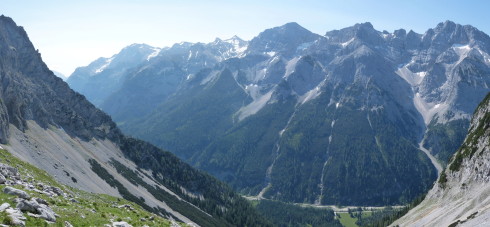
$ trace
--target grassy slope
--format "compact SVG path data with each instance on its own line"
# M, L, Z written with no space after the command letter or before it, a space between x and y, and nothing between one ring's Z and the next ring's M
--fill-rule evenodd
M63 226L66 220L75 226L101 226L105 224L109 224L113 221L124 221L134 226L141 226L145 225L156 226L170 226L171 222L163 218L157 216L141 208L140 206L126 200L106 195L90 193L75 189L58 183L50 176L46 172L18 159L5 150L0 150L0 162L18 168L21 176L26 179L61 188L64 192L72 195L77 202L73 202L68 198L64 198L60 196L51 198L45 195L31 191L26 191L33 197L38 197L46 200L55 213L59 215L56 222L48 225L53 226ZM30 217L27 217L26 226L43 226L47 224L44 220ZM0 193L0 204L6 202L15 207L13 200L15 196ZM121 208L117 208L117 206L128 204L135 209ZM0 213L0 222L6 221L4 213ZM1 184L0 191L6 186ZM20 186L14 186L20 189L24 189ZM149 218L153 216L155 218L150 221Z

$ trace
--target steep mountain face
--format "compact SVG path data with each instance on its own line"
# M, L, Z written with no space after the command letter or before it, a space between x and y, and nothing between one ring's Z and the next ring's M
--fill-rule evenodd
M463 141L472 111L489 90L490 38L472 26L463 26L447 21L422 34L400 29L392 33L376 31L370 23L357 24L351 27L328 32L323 36L314 34L294 23L266 30L243 46L243 52L237 53L235 47L194 59L193 49L201 46L214 47L217 43L174 45L171 52L162 52L149 63L134 68L132 72L142 72L151 68L148 74L130 73L124 87L112 95L101 108L111 114L126 132L171 150L181 158L229 183L243 193L260 197L305 203L355 205L378 205L397 204L409 201L430 188L439 171ZM139 83L159 91L150 93ZM129 97L134 98L131 105L123 105ZM218 55L231 52L235 55Z
M189 223L206 226L243 226L268 225L248 203L224 184L184 163L168 152L163 151L148 143L124 136L108 116L91 104L81 95L71 90L66 83L52 73L42 61L40 54L35 50L24 30L7 17L0 16L0 141L6 149L18 157L46 171L55 177L59 182L88 191L103 193L125 198L142 206L152 212ZM114 57L114 64L120 58Z
M296 49L301 45L306 46L320 37L320 36L311 32L296 23L292 22L282 26L268 29L261 33L251 41L247 51L248 54L261 54L266 53L269 55L275 55L276 53L280 53L285 56L290 57L296 54Z
M61 73L56 71L52 71L56 76L60 78L64 81L65 81L69 78L67 76Z
M121 88L122 83L125 81L126 70L131 69L147 61L156 56L161 50L160 48L156 48L145 44L132 44L110 58L100 58L83 68L77 68L73 74L66 80L72 89L85 95L89 101L98 106L110 95Z
M199 72L201 69L212 66L219 62L229 58L241 56L248 43L235 36L226 40L217 39L213 42L208 44L196 43L198 44L184 43L176 44L170 48L164 48L154 57L150 58L147 63L139 67L129 69L125 75L119 77L119 81L121 88L112 91L108 91L102 87L98 87L99 82L90 80L90 88L105 92L110 95L106 97L100 97L95 93L86 92L104 100L97 104L105 111L110 114L115 121L122 122L139 117L143 114L148 114L156 107L155 103L161 102L181 88L186 80ZM84 71L90 68L90 66L78 68L77 71ZM69 81L70 86L78 84L78 81ZM118 58L119 54L113 57ZM129 67L133 63L126 65ZM110 80L106 82L111 84ZM82 94L86 93L80 90ZM125 96L124 100L120 98Z
M421 204L414 208L407 214L393 224L403 226L485 226L490 224L489 218L490 216L490 200L487 195L490 193L489 179L490 173L490 148L489 144L490 138L490 95L487 95L476 110L471 121L470 127L464 143L452 157L448 166L439 178L437 182Z

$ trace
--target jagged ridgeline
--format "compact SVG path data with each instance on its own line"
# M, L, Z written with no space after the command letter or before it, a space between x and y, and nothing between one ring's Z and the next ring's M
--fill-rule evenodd
M233 192L231 188L212 177L191 167L171 154L145 142L127 137L121 133L111 118L86 100L84 96L73 91L59 78L54 75L42 61L40 53L36 51L22 27L18 27L11 18L0 16L0 142L11 152L18 157L46 171L62 183L88 191L108 194L124 198L138 204L152 212L187 223L193 223L204 226L257 226L268 225L266 221L258 215L249 203Z
M429 190L441 169L462 143L473 111L490 89L490 37L472 26L445 21L421 34L401 29L393 32L378 31L369 23L358 24L354 26L317 35L295 23L267 29L248 42L237 37L206 43L180 43L167 48L157 49L142 45L131 45L109 59L100 59L86 67L79 67L67 81L73 88L85 94L102 109L111 115L125 132L169 150L193 165L227 182L242 193L265 198L304 203L354 205L389 205L406 203ZM122 68L116 63L134 55L133 63ZM90 91L99 83L105 86L118 85L108 90Z

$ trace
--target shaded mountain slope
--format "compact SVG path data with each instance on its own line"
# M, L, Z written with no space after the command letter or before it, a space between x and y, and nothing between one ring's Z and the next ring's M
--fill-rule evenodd
M207 44L181 43L161 52L148 63L135 67L127 76L127 83L100 107L115 118L124 131L170 150L191 164L224 180L243 193L259 197L306 203L354 205L391 205L409 202L430 188L437 175L436 166L444 166L463 141L472 111L489 91L490 37L472 26L445 21L421 34L401 29L392 32L378 31L369 23L363 23L339 30L331 31L322 36L314 34L295 23L290 23L264 31L242 46L242 51L214 42Z
M138 204L155 213L204 226L268 225L263 219L257 215L249 203L233 192L229 187L210 176L192 168L170 153L159 149L145 142L123 135L109 116L96 108L81 95L71 90L68 85L54 75L46 66L28 38L24 30L7 17L0 16L0 96L1 100L0 113L0 142L6 145L12 153L56 176L61 182L90 191L102 192L123 197Z

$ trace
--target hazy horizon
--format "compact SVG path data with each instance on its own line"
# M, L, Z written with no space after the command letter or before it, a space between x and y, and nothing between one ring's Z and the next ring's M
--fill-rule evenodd
M43 59L52 70L60 72L68 76L78 67L87 65L99 57L109 57L117 53L123 48L134 43L144 43L157 47L164 47L184 41L210 43L216 38L226 39L236 35L245 40L249 40L264 30L291 22L296 22L312 32L323 35L328 31L344 28L358 23L371 22L378 31L386 30L390 32L401 28L423 34L427 29L435 27L438 23L450 20L463 25L469 24L489 34L490 26L486 23L490 16L485 12L489 3L482 1L475 1L470 4L462 4L455 1L438 2L434 1L429 2L420 0L408 2L378 1L296 1L292 0L280 1L276 0L264 2L257 1L233 2L217 0L208 2L190 1L171 2L148 0L136 2L126 1L107 1L103 2L91 1L78 2L54 1L0 1L4 9L0 13L11 18L20 26L24 27L34 45L42 55Z

